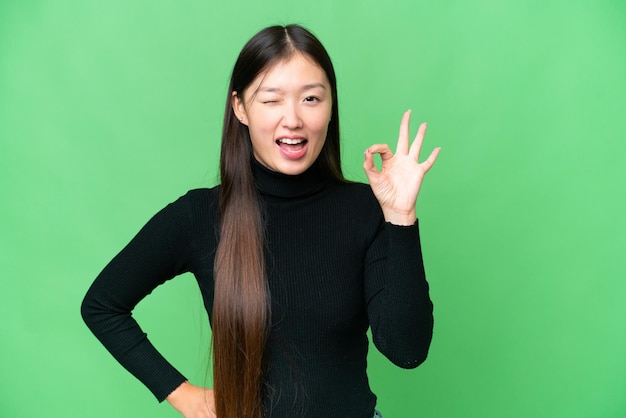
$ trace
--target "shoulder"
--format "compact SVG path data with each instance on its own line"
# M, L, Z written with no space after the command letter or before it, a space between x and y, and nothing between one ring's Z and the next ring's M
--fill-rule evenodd
M211 188L198 188L189 190L184 194L170 204L171 205L179 206L192 205L198 205L202 206L207 205L212 205L218 201L218 186Z
M185 194L178 198L176 202L180 201L182 202L198 204L211 203L218 200L218 186L211 188L199 188L188 190Z
M335 196L336 198L350 202L356 205L366 205L367 207L378 206L378 203L369 185L358 182L336 182L333 187Z
M346 211L353 220L363 223L371 224L378 224L382 218L382 210L369 185L358 182L335 182L332 188L332 199L336 209Z
M216 213L218 205L218 196L217 187L212 188L200 188L190 190L167 205L161 210L160 215L170 218L177 218L182 221L195 223L198 222L205 222L213 218Z

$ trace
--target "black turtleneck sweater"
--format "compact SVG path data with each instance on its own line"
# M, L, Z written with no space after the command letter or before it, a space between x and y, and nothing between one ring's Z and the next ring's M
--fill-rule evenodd
M398 367L415 368L425 360L431 340L433 323L432 308L424 273L417 222L412 226L396 226L384 221L380 207L367 184L343 183L325 178L314 168L296 177L272 172L253 161L253 167L265 220L267 271L271 300L272 324L266 353L267 359L265 409L267 418L323 417L350 418L369 418L373 416L376 398L370 389L366 372L368 345L366 331L370 325L375 346ZM218 231L218 188L192 190L156 214L98 276L83 301L82 316L91 330L120 363L148 387L160 402L186 378L160 355L130 314L134 306L161 283L185 272L193 272L199 285L207 312L211 317L213 302L213 267Z

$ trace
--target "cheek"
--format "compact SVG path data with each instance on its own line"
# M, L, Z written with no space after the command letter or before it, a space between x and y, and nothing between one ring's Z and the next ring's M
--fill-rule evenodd
M312 118L310 122L310 128L315 131L325 136L327 131L330 120L330 116L326 113L325 113L314 116L316 117Z
M251 136L263 137L272 136L275 131L277 126L276 117L270 112L259 112L249 119L248 127L250 132Z

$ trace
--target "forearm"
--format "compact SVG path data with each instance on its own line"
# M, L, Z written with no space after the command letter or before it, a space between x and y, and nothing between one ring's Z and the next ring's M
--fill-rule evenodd
M369 265L366 271L366 291L368 295L368 311L374 342L379 350L395 364L401 367L409 368L416 367L424 361L427 355L432 337L433 323L433 307L429 294L428 284L425 277L420 245L418 227L416 223L411 226L401 226L386 224L383 234L380 238L379 248L372 251L380 256L374 257L377 261Z
M112 308L110 302L91 291L86 296L81 307L81 311L84 321L92 332L115 359L149 389L159 401L163 401L167 395L185 380L184 376L180 373L159 353L133 318L130 312Z

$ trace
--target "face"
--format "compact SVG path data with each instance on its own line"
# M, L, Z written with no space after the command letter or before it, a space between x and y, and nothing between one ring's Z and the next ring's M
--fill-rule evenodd
M331 87L323 69L307 56L297 53L285 61L279 62L260 73L254 81L239 95L233 92L232 103L235 114L243 124L248 126L255 158L266 167L273 171L291 175L299 174L307 170L317 159L324 145L332 109L332 96Z

